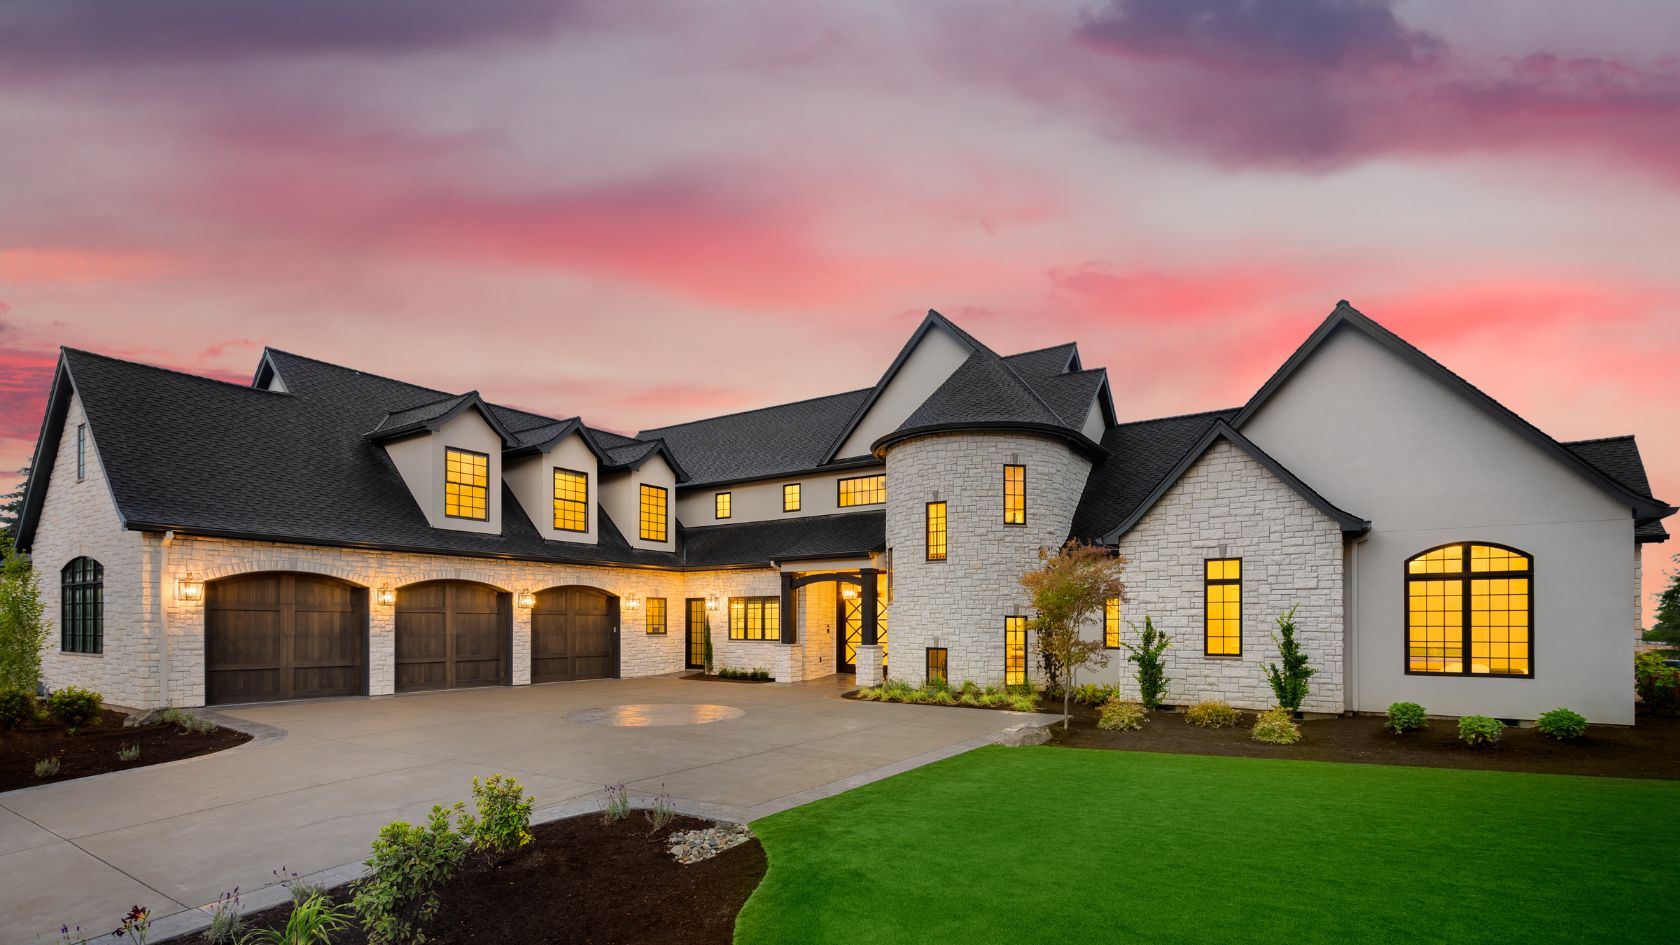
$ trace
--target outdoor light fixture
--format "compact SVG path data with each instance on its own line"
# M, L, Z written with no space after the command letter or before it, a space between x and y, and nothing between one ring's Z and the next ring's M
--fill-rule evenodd
M198 603L203 600L204 592L204 583L194 578L193 574L189 571L185 576L177 580L177 600L186 603Z
M376 592L376 602L382 606L392 606L395 602L395 594L394 590L388 586L381 586Z
M518 607L522 609L533 609L535 602L535 596L527 589L521 589L517 594L515 599Z
M630 593L624 599L625 607L632 611L639 610L641 602L640 599L635 593Z
M858 587L848 584L842 586L841 595L845 600L854 600L858 599L860 593Z
M714 593L707 596L705 602L705 606L706 610L716 612L719 608L719 597Z

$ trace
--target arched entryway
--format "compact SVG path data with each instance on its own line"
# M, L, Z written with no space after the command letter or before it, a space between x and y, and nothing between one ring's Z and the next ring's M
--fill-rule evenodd
M365 694L367 673L368 590L330 577L302 573L264 572L231 576L207 583L205 601L205 703L222 704Z
M535 683L617 677L619 673L619 615L618 598L599 589L585 586L565 586L545 589L536 594L531 617L531 681Z
M491 586L463 581L433 581L398 588L395 610L395 689L400 692L510 684L512 595Z

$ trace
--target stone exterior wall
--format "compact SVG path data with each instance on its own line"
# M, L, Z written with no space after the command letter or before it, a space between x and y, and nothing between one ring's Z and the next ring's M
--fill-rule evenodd
M926 647L947 647L950 679L996 685L1004 681L1004 615L1026 613L1026 597L1017 582L1020 575L1039 565L1039 548L1058 549L1065 540L1091 464L1058 440L1021 434L957 433L919 437L894 445L887 455L888 499L886 531L893 569L889 647L891 676L918 684L924 679ZM1026 525L1003 525L1003 465L1017 463L1026 466ZM925 509L929 501L947 502L948 558L942 562L926 560ZM1033 679L1037 661L1029 654L1028 678Z
M1317 671L1303 710L1338 713L1344 710L1344 670L1343 539L1339 527L1234 445L1218 441L1119 543L1128 561L1125 578L1129 599L1123 607L1123 637L1133 642L1146 614L1172 638L1166 654L1170 704L1188 704L1207 699L1221 699L1241 708L1260 709L1275 703L1262 667L1279 659L1273 638L1276 617L1297 605L1297 636ZM1242 558L1243 589L1242 656L1204 656L1203 626L1205 558ZM1119 651L1106 676L1118 678L1125 693L1136 696L1133 668Z

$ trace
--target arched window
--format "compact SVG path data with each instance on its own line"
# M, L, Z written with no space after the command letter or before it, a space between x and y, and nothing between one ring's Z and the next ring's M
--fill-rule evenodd
M78 557L69 562L61 571L61 645L64 652L101 654L103 639L103 567L97 560L85 557Z
M1532 676L1532 558L1523 552L1497 545L1469 542L1458 542L1425 551L1407 561L1407 673L1442 675Z

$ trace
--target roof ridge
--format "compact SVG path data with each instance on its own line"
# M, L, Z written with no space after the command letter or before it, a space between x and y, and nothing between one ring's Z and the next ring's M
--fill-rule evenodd
M1068 420L1060 415L1019 372L1017 372L1007 359L988 348L982 345L981 350L990 354L1027 393L1032 399L1052 417L1065 425L1070 425Z
M632 439L643 439L648 434L718 420L824 400L870 391L873 386L825 395L821 395L794 401L753 408L657 427L642 429Z
M1636 440L1636 434L1623 434L1603 437L1590 438L1577 440L1558 441L1564 445L1579 445L1620 440Z
M84 349L67 346L60 346L61 353L74 354L179 376L199 381L230 387L235 389L279 396L291 396L289 392L276 391L255 387L248 383L230 381L194 373L178 368L172 368L126 358L121 358Z
M446 395L449 393L440 389L349 366L335 362L300 354L265 345L264 351L275 353L341 370L347 372Z
M431 400L387 411L387 416L395 414L437 405L450 401L463 399L477 392L468 392L457 394L451 394Z
M1130 426L1176 420L1181 420L1212 415L1229 413L1240 411L1241 407L1232 407L1174 415L1163 417L1117 422L1115 427Z
M1077 341L1069 341L1061 343L1049 345L1039 348L1018 352L1008 355L1000 356L1006 359L1012 359L1065 347L1077 347Z

